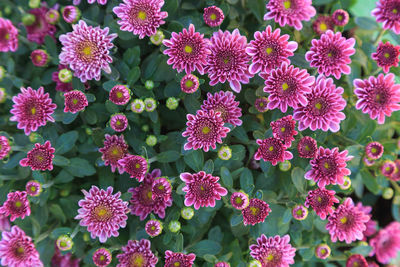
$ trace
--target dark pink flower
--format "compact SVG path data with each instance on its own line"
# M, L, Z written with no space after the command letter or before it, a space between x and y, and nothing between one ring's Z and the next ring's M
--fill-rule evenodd
M377 261L383 264L389 263L391 259L396 258L400 249L400 222L392 222L387 226L379 231L377 235L370 239L369 244L373 249L370 255L371 256L375 254Z
M286 235L282 237L278 235L271 237L267 237L263 234L257 239L257 243L250 246L250 255L261 263L262 267L287 267L292 264L294 264L294 260L296 248L292 247L290 243L290 236Z
M116 237L119 236L118 229L126 227L126 222L128 218L126 214L129 212L128 206L128 202L123 201L121 198L121 192L113 194L113 187L109 186L106 190L100 189L96 186L92 186L88 193L85 189L81 189L85 197L77 203L82 208L78 209L78 215L74 218L80 221L80 226L87 226L87 231L91 232L91 238L94 239L99 236L99 242L104 243L112 236Z
M368 267L368 264L366 260L363 255L357 254L353 254L347 259L346 263L346 267Z
M108 0L91 0L87 0L89 4L92 4L96 2L97 1L97 3L102 5L106 5Z
M308 192L308 194L305 201L305 206L307 207L311 207L322 220L326 219L327 215L330 215L333 211L333 207L334 203L339 203L339 200L335 197L335 193L337 193L333 190L328 190L324 188L318 188L316 189Z
M268 109L268 98L264 97L258 97L255 101L254 105L258 112L263 113L267 111Z
M369 221L367 222L366 223L366 230L363 232L364 238L374 235L376 232L377 223L376 222L372 220L372 214L371 217ZM358 202L356 206L359 210L363 211L366 215L370 215L372 210L372 207L370 206L362 206L364 205L360 202Z
M342 73L345 74L350 74L351 70L349 65L351 62L350 56L355 53L354 44L355 46L355 38L345 39L340 32L333 33L330 29L326 33L322 34L319 40L315 39L311 41L312 46L305 56L307 61L310 62L310 66L317 68L319 74L323 74L327 76L333 75L336 79L340 79Z
M284 113L286 112L288 106L294 108L307 105L308 101L305 95L311 93L312 87L315 81L314 77L309 75L306 70L300 70L299 68L295 68L291 65L288 65L284 62L281 66L276 69L271 70L269 73L261 73L260 76L265 79L265 83L264 92L269 93L269 98L268 109L272 109L279 108Z
M231 203L231 204L235 209L242 210L249 206L249 197L246 193L242 192L235 192L233 193L232 194L230 199Z
M10 51L15 52L18 48L18 31L9 19L0 18L0 52L6 52Z
M152 185L152 196L153 200L160 198L164 199L164 201L168 201L171 197L172 191L172 187L170 181L165 177L160 177L155 179Z
M58 91L64 92L68 92L73 90L72 82L64 82L59 79L59 71L64 69L68 69L69 70L68 66L60 64L58 67L58 71L52 73L52 79L55 83L56 81L56 88L54 88Z
M305 136L298 142L297 147L298 153L301 158L314 158L317 153L318 149L316 140L308 136Z
M291 146L291 142L295 140L293 137L299 133L295 130L295 127L296 121L293 120L291 115L280 118L280 119L277 120L270 123L270 125L272 129L273 136L277 139L282 141L283 142L285 146L289 147Z
M268 204L262 200L254 198L249 200L249 204L246 208L242 209L243 221L244 225L248 225L249 224L253 225L264 222L266 218L269 214L271 210Z
M110 251L108 249L104 248L99 248L94 252L92 257L94 264L98 267L104 267L110 264L112 260L112 255Z
M14 101L13 109L9 112L14 115L10 119L10 121L18 121L17 128L20 129L24 129L25 134L28 135L32 132L35 132L41 126L46 125L47 121L54 122L54 118L50 116L54 113L57 106L52 101L48 93L44 93L43 87L41 87L37 90L33 90L31 87L25 88L21 87L21 92L17 96L13 96L12 100Z
M325 259L329 257L331 253L331 248L326 244L319 244L315 249L315 254L317 258L321 259Z
M70 5L66 6L62 9L62 11L63 19L68 23L73 24L71 23L76 23L79 19L81 15L81 14L80 10L77 7Z
M72 90L74 91L66 92L64 95L65 100L64 101L65 109L64 107L64 112L67 112L76 113L85 109L86 106L88 106L88 103L86 95L82 92L78 90Z
M40 7L42 8L37 8L29 10L28 14L31 14L35 16L35 20L33 24L26 26L27 35L27 39L32 42L34 42L40 45L44 43L44 37L48 35L51 36L54 40L54 36L56 32L56 27L46 21L46 13L50 10L46 7Z
M55 247L55 251L51 260L51 266L54 267L80 267L80 259L78 258L73 259L72 255L71 253L63 254L61 252L57 246L56 244Z
M33 243L31 237L27 236L24 231L17 226L13 226L10 232L6 231L2 232L2 238L0 242L0 257L2 266L17 267L29 266L32 267L43 267L43 264L40 259L40 256Z
M155 237L161 234L163 228L161 222L158 220L150 220L146 223L145 228L145 230L148 235L152 237Z
M316 10L312 5L312 0L270 0L266 6L269 12L264 15L264 20L268 20L273 19L282 27L286 25L286 24L293 27L297 30L301 30L303 26L301 21L308 21L316 14Z
M399 64L400 46L395 46L388 42L384 43L380 42L378 46L377 51L371 55L372 59L376 61L378 66L382 68L384 73L388 73L390 69L390 67L398 67Z
M254 76L248 71L248 62L250 61L250 57L246 53L247 41L246 37L241 35L238 29L235 29L231 34L228 30L224 32L221 30L214 32L210 40L210 46L211 54L208 55L207 60L207 64L204 69L210 79L210 85L213 86L219 83L224 83L228 81L232 90L238 93L241 91L241 83L245 84L249 83L249 79Z
M229 123L235 126L239 126L242 125L242 121L239 119L242 115L241 110L239 107L240 102L235 100L235 95L229 91L225 92L221 91L217 92L213 95L211 93L207 93L207 100L203 100L203 105L201 105L201 110L206 111L212 110L215 112L219 112L224 123Z
M112 114L110 121L110 125L113 130L117 132L123 132L128 126L128 121L127 117L123 114L122 113Z
M25 187L27 194L33 197L36 197L40 195L42 191L42 187L41 183L35 180L31 180L29 181L28 181Z
M185 93L191 94L197 91L199 87L200 83L198 77L192 74L187 74L180 80L181 91Z
M345 26L349 21L349 16L348 12L342 9L338 9L333 12L332 17L334 24L338 26Z
M379 0L377 1L376 2L376 8L372 10L371 15L376 17L376 21L380 23L383 23L383 28L386 29L390 29L396 33L396 34L400 34L400 1L396 0Z
M55 149L51 146L51 142L50 141L46 141L44 145L39 144L41 143L36 143L34 148L27 153L27 158L24 158L20 160L19 164L24 167L28 167L29 166L33 171L38 170L43 170L41 171L49 170L53 170L53 161Z
M389 177L390 180L395 181L395 182L400 181L400 159L396 159L395 161L396 169L394 173Z
M124 105L128 103L131 98L130 94L131 92L129 88L125 85L115 85L111 90L109 94L109 100L115 104L118 105Z
M209 26L212 27L216 27L222 24L223 21L225 17L223 12L219 7L215 6L209 6L211 7L204 8L203 18L205 23Z
M365 148L365 152L368 158L374 160L380 159L383 154L384 150L384 149L383 145L378 142L371 142L367 144Z
M375 119L378 118L378 124L383 124L386 116L390 117L393 111L400 110L400 85L395 83L395 77L392 73L386 74L388 75L379 74L377 78L371 76L365 80L355 79L353 83L355 87L354 93L359 98L356 104L356 108L360 110L364 113L368 113L371 119Z
M321 15L319 15L317 19L314 21L312 25L314 32L320 35L324 33L329 30L333 31L334 29L334 22L331 16Z
M39 49L33 50L30 56L31 59L33 64L38 67L45 67L49 61L50 60L49 56L45 50Z
M119 20L117 22L121 27L119 28L123 31L127 31L131 32L135 35L138 35L141 40L146 36L151 36L156 34L158 28L165 23L164 19L168 17L168 13L160 10L164 4L164 0L124 0L120 5L113 8L113 12L118 16Z
M11 146L10 146L8 138L4 136L0 135L0 160L6 158L11 150Z
M292 152L286 151L287 147L278 139L271 137L263 140L259 139L255 140L259 146L259 147L254 156L254 159L257 160L263 159L265 161L269 161L274 166L279 162L284 162L285 160L289 160L293 158Z
M27 216L30 216L31 212L30 206L29 202L27 198L27 193L24 191L14 191L16 192L11 192L7 194L7 199L0 208L0 214L2 214L7 217L10 216L10 220L12 223L15 219L19 218L23 219Z
M147 172L149 168L147 160L141 156L137 155L133 155L127 154L122 159L118 160L118 164L122 166L123 170L130 175L130 178L135 178L140 182L142 182L145 177Z
M306 219L308 215L308 209L302 205L297 205L293 207L292 211L292 215L294 219L301 221Z
M273 31L272 32L272 28L269 24L263 32L258 31L254 33L254 40L250 41L246 49L246 53L252 57L252 63L249 68L250 74L255 74L259 72L263 72L267 73L276 68L280 67L285 61L289 66L290 62L289 57L294 55L294 51L296 50L298 46L297 42L293 41L287 42L290 36L286 34L280 35L281 31L279 28Z
M175 253L169 250L165 250L165 263L164 267L173 267L177 266L182 267L192 267L193 264L196 257L196 255L192 253L188 254L179 253Z
M385 176L389 178L390 177L395 173L397 172L397 168L396 163L390 160L385 160L381 166L380 169L381 173Z
M6 216L0 213L0 232L6 231L10 231L11 227L10 222L8 218L8 216Z
M215 207L215 201L221 199L221 196L227 195L228 191L224 188L218 183L219 177L208 174L203 171L194 174L186 173L188 172L180 174L180 179L187 184L183 187L182 191L186 192L184 204L189 207L193 205L197 211L200 207Z
M231 267L231 265L227 262L219 262L215 263L214 267Z
M150 267L155 267L158 261L158 259L151 250L151 244L149 240L145 239L141 239L140 241L136 240L129 240L126 246L121 247L122 254L118 254L117 257L119 261L117 267L137 266Z
M124 169L122 165L118 162L121 159L125 157L125 156L128 152L128 146L125 141L123 135L120 136L114 135L111 136L107 134L106 133L104 143L104 147L100 148L98 152L102 153L102 159L104 162L105 166L106 166L110 165L111 167L112 172L116 172L115 171L117 167L120 174L124 173Z

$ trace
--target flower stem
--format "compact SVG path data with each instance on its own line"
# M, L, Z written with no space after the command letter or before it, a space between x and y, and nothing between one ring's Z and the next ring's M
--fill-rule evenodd
M386 31L385 29L381 29L376 39L375 38L374 46L377 46L379 42L383 36Z

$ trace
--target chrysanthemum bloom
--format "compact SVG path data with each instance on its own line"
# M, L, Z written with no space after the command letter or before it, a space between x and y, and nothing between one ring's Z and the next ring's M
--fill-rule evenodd
M367 223L366 221L366 230L363 232L364 238L374 235L376 232L377 223L373 220L372 219L372 215L370 219ZM361 202L358 202L356 206L359 210L363 211L366 215L370 215L372 210L372 207L370 206L363 206Z
M214 94L207 93L207 100L203 100L203 105L201 105L201 109L204 111L214 110L214 112L221 112L221 117L224 123L229 123L235 126L239 126L242 125L242 121L239 119L242 115L241 110L239 107L240 102L235 100L235 95L229 91L225 92L221 91Z
M49 24L53 24L53 25L57 23L60 17L60 15L58 11L59 10L54 9L50 9L50 11L49 9L45 15L45 19L47 23L48 22Z
M383 155L384 149L383 145L378 142L369 142L365 148L365 152L368 158L375 160L379 159Z
M307 218L308 214L308 209L302 205L296 205L292 210L292 215L294 219L299 220L303 220Z
M41 183L35 180L32 180L28 181L25 187L26 189L27 194L33 197L36 197L40 195L42 191L42 187Z
M393 161L389 160L385 160L382 165L381 164L380 170L383 175L387 177L391 177L396 171L397 167L395 163Z
M183 31L179 33L172 33L171 39L167 39L163 40L163 44L168 48L162 52L169 57L167 63L179 72L184 71L188 74L197 70L200 74L204 74L204 66L207 64L206 59L211 52L209 48L209 40L204 38L204 34L202 34L195 32L195 28L193 24L189 24L189 29L183 29Z
M197 210L201 207L215 207L215 201L221 199L221 196L227 195L228 191L224 188L218 183L219 177L213 176L211 174L207 174L203 171L194 174L184 173L180 174L180 179L187 184L181 190L186 193L184 202L185 206L193 206Z
M45 50L39 49L33 50L30 56L31 59L33 64L38 67L45 67L49 61L49 56Z
M168 13L160 10L164 4L164 0L124 0L120 5L113 8L113 12L121 19L116 22L122 27L119 28L123 31L127 31L131 32L135 35L138 35L141 40L146 36L151 36L156 34L158 28L165 23L164 19L168 17Z
M67 5L69 6L65 6L62 10L63 19L68 23L72 24L77 22L79 19L81 15L80 9L72 5Z
M97 1L97 3L102 5L106 5L108 0L88 0L86 1L90 4L96 3L95 2Z
M248 71L248 62L250 61L250 57L246 53L247 41L246 37L241 35L238 29L235 29L231 34L228 30L224 32L220 30L214 33L210 40L210 46L211 54L208 55L207 60L207 64L204 69L210 79L210 85L213 86L219 83L224 83L228 81L232 90L238 93L241 91L241 83L245 84L249 83L249 79L254 76Z
M192 74L187 74L181 79L180 83L181 89L182 92L190 94L196 92L198 89L200 84L199 81L198 77Z
M345 115L342 111L346 105L346 101L342 96L344 91L342 87L336 87L336 86L331 78L326 78L321 75L316 80L311 93L305 95L309 103L305 106L300 106L294 109L293 118L299 122L298 129L302 131L309 127L313 131L320 129L324 131L328 131L337 132L340 128L340 122L345 119Z
M52 73L52 80L57 83L56 84L56 88L54 88L58 91L64 92L68 92L73 90L72 83L72 74L71 70L69 70L68 66L60 64L58 67L58 71Z
M67 251L72 249L74 242L73 242L71 237L67 235L62 235L57 238L56 243L57 246L60 251Z
M345 176L344 179L344 183L341 185L338 186L343 190L346 190L350 188L351 186L351 179L347 176Z
M390 180L395 181L395 182L400 181L400 159L396 159L395 161L396 169L394 173L389 177Z
M158 220L149 220L146 224L145 226L145 230L148 235L152 237L155 237L161 234L163 228L162 223Z
M17 226L13 226L10 232L6 231L2 232L2 238L0 242L0 257L2 266L17 267L27 266L38 267L43 267L43 264L40 259L40 256L34 245L31 238L25 234L26 233Z
M214 267L231 267L231 265L229 263L225 262L218 262L216 263L215 263Z
M0 52L6 52L10 51L15 52L18 48L18 31L9 19L0 18Z
M400 51L399 53L400 47L400 46L395 46L388 42L384 43L380 42L378 46L377 51L371 55L372 59L376 61L378 66L383 68L384 73L388 73L391 66L392 67L398 67L399 59Z
M223 12L219 7L215 6L209 6L211 7L204 8L203 17L204 21L208 26L213 27L217 27L222 24L223 21L225 17Z
M88 103L86 95L82 92L78 90L74 90L64 94L64 103L65 107L64 110L65 114L67 112L76 113L85 109L86 106L88 106Z
M128 103L131 98L130 94L131 92L129 88L125 85L115 85L111 90L109 93L109 100L115 104L118 105L124 105Z
M349 21L349 16L348 12L342 9L338 9L333 12L332 17L334 24L338 26L345 26Z
M333 33L330 29L326 33L322 34L319 40L315 39L311 41L312 46L305 56L307 61L310 62L310 66L317 68L319 74L323 74L327 76L333 75L336 79L340 79L342 73L345 74L350 74L351 70L349 65L351 62L350 56L355 53L354 44L355 46L355 38L345 39L340 32Z
M169 250L168 250L166 251L165 252L165 263L164 267L173 267L177 266L184 267L191 267L194 263L196 256L196 255L192 253L185 255L187 254L179 253L175 253Z
M366 260L363 255L357 254L353 254L347 259L346 263L346 267L368 267L368 264Z
M320 35L321 35L327 31L329 30L333 31L334 29L334 22L331 16L319 15L317 19L314 21L312 25L314 32Z
M7 216L6 216L2 214L0 214L0 232L7 231L7 232L10 231L11 227L10 222Z
M80 267L80 259L78 258L73 258L71 253L64 253L62 254L60 250L59 250L57 246L55 246L55 250L53 255L51 259L51 266L68 267Z
M333 207L334 203L339 203L339 201L335 196L335 191L333 190L328 190L324 188L318 188L316 189L308 192L308 194L306 198L305 205L307 207L311 207L322 220L325 220L327 216L333 212Z
M153 98L146 98L145 100L144 98L145 110L148 112L152 112L156 109L157 105L156 100Z
M129 240L126 246L121 247L122 254L117 255L118 261L119 259L119 264L117 264L117 267L138 266L155 267L157 262L158 262L158 258L152 253L151 248L151 244L149 240L145 239L141 239L140 241L136 240Z
M269 93L267 109L272 109L279 108L284 113L286 112L288 106L294 108L307 105L308 101L305 95L311 93L315 78L307 73L307 70L301 70L285 63L283 63L279 68L275 69L268 73L261 73L260 76L265 79L265 83L264 92Z
M122 159L118 160L118 164L122 166L123 170L130 175L130 178L135 178L140 182L142 182L149 168L147 160L141 156L127 154Z
M0 160L6 158L11 150L11 146L10 145L7 137L0 135Z
M342 241L346 241L346 243L350 243L356 240L363 240L363 233L366 229L366 222L370 221L370 216L366 214L355 206L351 198L346 198L344 202L328 217L328 223L326 224L326 228L330 233L332 242Z
M293 56L295 51L298 46L297 42L293 41L287 42L290 36L286 34L281 36L280 34L281 30L279 28L273 31L269 24L263 32L258 31L254 33L254 40L250 41L246 49L246 53L252 57L252 63L249 68L250 73L255 74L259 72L267 73L276 68L280 67L284 63L290 64L288 57Z
M297 147L298 153L301 158L314 158L317 153L318 149L316 140L308 136L305 136L298 142Z
M384 23L382 25L384 29L390 29L396 33L396 34L400 34L400 2L397 0L378 0L380 1L376 1L376 8L372 10L371 15L376 17L376 21L380 23Z
M108 51L115 46L112 43L113 39L117 37L117 34L109 34L109 27L102 29L98 27L89 26L81 19L78 24L73 25L73 31L66 34L61 35L59 39L63 46L62 51L59 56L60 64L67 64L74 71L74 75L80 79L83 82L94 79L99 81L101 76L101 70L103 70L107 73L111 73L111 69L109 65L113 61Z
M21 87L21 91L18 95L13 97L12 99L14 103L13 108L10 113L14 115L10 118L10 121L18 121L17 128L20 129L24 129L25 135L29 135L31 132L35 132L41 126L46 125L47 121L54 122L54 118L50 116L54 113L57 106L52 101L48 93L44 93L43 87L41 87L37 90L33 90L31 87L25 88Z
M400 250L400 226L399 222L392 222L387 226L379 231L377 235L370 239L369 244L373 249L370 256L376 255L377 261L383 264L386 264L390 262L390 260L395 258Z
M55 149L52 147L50 141L46 141L44 145L39 144L41 143L36 143L34 148L27 153L27 158L21 159L19 163L21 166L25 167L29 166L33 171L36 170L43 170L41 171L50 170L50 172L53 168L52 159L53 161Z
M165 177L160 177L155 179L152 185L152 196L153 200L157 200L155 199L160 198L164 199L164 201L168 201L171 197L172 191L172 187L170 181Z
M253 225L264 222L266 218L269 214L271 210L268 204L262 200L254 198L250 200L248 205L246 208L242 209L243 221L244 225L248 225L249 224Z
M143 100L139 99L134 99L131 104L131 108L132 112L141 114L145 109L145 102L144 104Z
M218 151L218 157L222 160L229 160L232 156L232 149L228 146L224 145L223 147L222 145Z
M268 98L264 97L260 97L256 99L254 105L258 112L263 113L267 111L268 109Z
M264 15L264 20L268 20L273 19L282 27L286 25L286 24L293 27L297 30L301 30L303 26L301 21L309 21L316 14L316 10L312 5L312 0L270 0L266 6L269 12Z
M254 155L254 159L257 160L263 159L265 161L270 161L273 166L277 165L278 162L284 162L285 160L289 160L293 158L292 152L286 151L287 147L279 140L275 138L271 137L269 138L263 140L259 139L255 140L259 146L259 148L258 149Z
M237 192L232 193L230 200L231 204L235 209L242 210L248 207L249 203L249 196L245 193L241 191Z
M319 244L315 249L315 256L320 259L325 259L330 256L331 252L331 251L330 247L326 244Z
M295 140L293 137L299 133L295 130L295 127L296 121L293 120L291 115L284 117L270 123L270 125L272 129L273 136L277 139L282 141L285 145L285 146L289 147L291 146L291 142Z
M294 264L294 260L295 254L296 249L290 245L290 236L288 235L281 237L277 235L273 237L266 237L263 233L257 240L257 244L250 245L250 255L255 259L261 262L262 267L287 267L292 264Z
M92 259L94 264L98 267L104 267L110 264L112 260L112 255L110 251L108 249L104 248L98 248L93 254Z
M54 25L50 24L46 21L46 14L49 8L45 7L40 8L31 9L28 13L34 15L35 19L33 23L31 25L27 25L26 27L27 35L27 39L32 42L34 42L40 45L44 43L44 39L46 35L48 35L54 38L54 36L56 32L56 28Z
M364 164L369 167L374 165L376 162L375 160L372 160L367 157L364 157L363 160Z
M125 157L125 156L128 152L128 146L125 141L123 135L120 136L114 135L111 136L107 134L106 133L104 143L104 147L100 148L99 151L102 155L102 159L104 162L105 166L106 166L110 165L111 167L112 172L116 172L115 171L117 167L120 174L124 173L124 169L122 165L118 162L121 159Z
M206 152L208 152L210 147L213 149L216 149L216 143L222 143L222 138L225 138L230 129L224 126L223 120L221 117L221 113L211 110L207 112L202 110L198 110L196 114L197 115L187 114L187 126L186 130L182 134L183 137L188 137L187 142L184 146L185 150L195 149L193 150L202 149Z
M87 226L87 230L91 233L91 238L94 239L99 236L99 242L104 243L112 236L117 237L119 228L125 228L128 217L126 215L129 211L128 206L128 202L123 201L120 197L122 192L113 193L113 187L109 186L106 190L100 189L96 186L92 186L88 193L85 189L81 189L85 197L77 203L82 208L78 209L78 215L74 218L80 221L80 226Z
M12 223L15 219L19 218L23 219L31 214L31 211L29 202L27 198L27 193L24 191L14 191L16 192L11 192L7 194L7 199L0 208L0 214L2 214L8 217L10 214L10 220Z
M117 132L123 132L128 126L128 121L127 117L123 114L122 113L112 114L110 121L110 125L113 130Z

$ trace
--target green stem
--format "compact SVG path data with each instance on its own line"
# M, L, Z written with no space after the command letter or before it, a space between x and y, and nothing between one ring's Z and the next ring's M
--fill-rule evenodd
M394 188L396 192L397 191L399 194L400 192L400 187L397 183L397 182L390 180L390 182Z
M70 237L72 238L70 239L73 239L79 231L79 229L80 225L78 223L75 228Z
M375 38L374 46L377 46L379 42L383 36L386 31L385 29L381 29L376 39Z

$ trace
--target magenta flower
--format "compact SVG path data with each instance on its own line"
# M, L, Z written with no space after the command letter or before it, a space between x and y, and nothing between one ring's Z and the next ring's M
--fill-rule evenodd
M130 175L130 178L136 178L139 182L143 181L149 168L147 160L141 156L135 155L126 154L122 159L118 160L118 164L122 166L123 170Z
M201 109L206 112L212 110L215 112L219 112L224 123L229 123L235 126L239 126L242 125L242 121L239 119L242 115L241 110L239 107L240 102L235 100L235 95L231 92L227 91L227 92L222 91L216 92L213 96L211 93L207 93L207 100L203 100L203 105L201 105Z
M104 248L98 248L93 254L92 259L94 263L97 267L104 267L110 264L112 260L112 255L110 251L108 249Z
M29 196L36 197L40 195L42 191L42 187L41 183L35 180L31 180L29 181L28 181L25 187L26 191Z
M161 198L165 200L163 201L168 201L171 197L172 191L172 187L170 181L165 177L160 177L155 179L152 185L152 199L155 200L159 198Z
M268 20L273 19L282 27L286 25L286 24L293 27L297 30L301 30L303 26L301 21L308 21L316 14L316 10L312 5L312 0L270 0L266 6L269 12L264 15L264 20Z
M64 103L65 107L64 110L65 114L67 112L76 113L85 109L86 106L88 106L88 101L86 95L82 92L78 90L72 90L74 91L66 92L64 95Z
M78 24L73 25L73 31L66 34L61 35L59 39L63 46L62 51L59 56L60 64L68 65L74 71L74 75L80 79L83 82L94 79L98 81L100 80L101 70L103 70L107 73L111 73L111 69L109 65L113 60L109 54L109 50L114 47L112 42L117 36L117 34L109 34L109 27L104 28L88 26L83 20L80 20Z
M308 136L305 136L298 142L297 147L298 153L301 158L314 158L317 153L318 149L316 140Z
M326 33L322 34L319 40L313 39L311 43L312 46L305 56L307 61L310 62L310 66L317 68L319 74L323 74L327 76L333 75L336 79L340 79L342 73L345 74L350 74L351 70L349 66L351 62L350 56L355 53L354 44L355 46L355 39L353 38L347 39L342 36L341 32L333 33L330 29Z
M398 253L400 250L400 222L392 222L387 226L379 231L377 235L370 239L369 244L373 249L370 255L371 257L375 254L377 261L383 264L386 264L390 262L390 260L396 258Z
M347 103L343 98L342 95L344 91L342 87L336 87L336 86L331 78L326 78L321 75L316 80L313 87L312 92L306 95L308 102L307 106L300 106L294 109L294 113L293 118L299 122L298 130L302 131L309 128L313 131L320 129L324 131L338 132L340 128L340 122L345 119L345 115L342 111L345 107Z
M264 97L258 97L255 101L254 105L258 112L263 113L267 111L268 109L268 105L267 107L269 100L268 102L268 98Z
M106 5L108 0L91 0L87 0L89 4L92 4L96 2L97 1L97 3L102 5Z
M140 241L136 240L129 240L126 246L121 247L122 254L118 254L117 257L119 261L119 264L117 264L117 267L138 266L155 267L158 261L158 259L151 250L151 244L149 240L145 239L141 239Z
M394 173L389 177L390 180L395 181L395 182L400 181L400 159L396 159L395 161L396 169Z
M30 206L29 202L27 198L27 193L24 191L14 191L16 192L11 192L7 194L7 199L0 208L0 214L2 214L7 217L10 216L10 220L12 223L15 219L19 218L23 219L27 216L30 216L31 212Z
M273 237L266 237L263 233L257 240L257 244L250 245L250 255L255 259L259 261L263 267L287 267L292 264L294 264L294 260L296 249L290 245L290 236L288 235L281 237L277 235Z
M68 66L60 64L58 67L58 71L52 73L52 79L55 83L56 81L56 88L54 88L58 91L64 92L68 92L73 90L72 82L64 82L60 80L58 76L60 71L60 70L67 69L69 70Z
M6 52L10 51L15 52L18 48L18 31L9 19L0 18L0 52Z
M346 162L351 160L354 156L348 156L348 151L346 150L339 152L339 149L336 147L332 149L326 148L326 149L321 146L319 148L315 158L310 161L311 169L305 174L305 178L309 180L313 179L318 185L318 186L322 188L330 184L344 184L344 176L347 176L351 174L350 170L346 168Z
M124 105L128 103L131 98L130 93L131 93L129 88L125 85L115 85L111 90L109 93L109 100L115 104L118 105Z
M390 117L393 111L400 110L400 85L395 83L395 77L392 73L386 74L388 75L379 74L377 78L371 76L365 80L355 79L353 83L355 87L354 93L359 98L356 104L356 108L360 110L364 113L368 113L371 119L375 119L378 118L378 124L383 124L386 116Z
M45 67L48 63L50 59L49 56L45 50L39 49L37 49L33 51L32 52L30 56L30 57L33 64L38 67Z
M8 138L4 136L0 135L0 160L6 158L11 150L11 146L10 146Z
M63 19L68 23L73 24L71 23L76 23L79 19L81 15L81 14L80 10L77 7L70 5L66 6L62 9L62 11Z
M248 207L249 203L249 197L246 193L242 192L233 192L230 199L231 204L235 209L242 210Z
M273 166L277 165L278 162L284 162L285 160L289 160L293 158L292 152L286 151L287 147L278 139L271 137L263 140L259 139L255 140L259 146L259 147L255 154L254 155L254 159L257 160L263 159L265 161L270 161Z
M179 72L184 71L188 74L196 70L201 74L204 74L204 66L207 64L206 59L211 52L208 47L209 41L204 38L204 34L202 34L195 32L195 28L193 24L189 24L189 29L183 29L183 31L179 33L172 33L171 39L167 39L163 40L163 44L168 48L162 52L169 57L167 63Z
M165 250L165 263L164 267L173 267L177 266L182 267L192 267L193 264L196 257L196 255L192 253L185 255L187 254L179 253L175 253L169 250Z
M131 32L135 35L138 35L141 40L146 36L151 36L156 34L158 28L165 23L164 19L168 17L168 13L160 10L164 4L164 0L124 0L120 5L113 8L113 12L118 16L119 20L117 22L121 27L119 28L123 31L127 31Z
M118 229L126 227L126 222L128 218L126 214L129 212L128 206L128 202L124 202L120 197L122 192L113 193L113 187L109 186L106 190L100 189L96 186L92 186L88 193L85 189L81 189L85 197L77 203L82 208L78 209L78 215L74 218L80 221L80 226L87 226L87 231L91 232L91 238L94 239L99 236L99 242L104 243L112 236L116 237L119 236Z
M214 267L231 267L231 265L227 262L219 262L215 263Z
M43 170L41 171L49 170L53 170L53 164L52 159L53 161L55 149L51 146L51 142L50 141L46 141L44 145L39 144L41 143L36 143L34 148L27 153L27 158L24 158L20 160L19 164L24 167L28 167L29 166L33 171L38 170Z
M204 69L210 79L210 85L213 86L219 83L224 83L228 81L232 90L238 93L241 91L241 83L247 84L253 75L248 70L248 62L250 61L250 57L246 53L247 41L246 37L241 35L238 29L235 29L231 34L228 30L224 32L221 30L214 32L210 40L210 46L211 54L208 55L207 60L207 64Z
M308 215L308 209L302 205L297 205L293 207L292 211L292 215L294 219L301 221L306 219Z
M293 120L291 115L288 115L270 123L270 124L274 138L275 138L283 142L285 146L290 147L293 140L294 142L294 136L298 134L298 133L295 129L295 127L296 121Z
M333 12L332 17L334 24L338 26L345 26L349 21L349 16L348 12L342 9L338 9Z
M254 198L250 199L249 204L246 208L242 209L243 221L244 225L246 225L250 224L254 226L256 224L264 222L266 218L269 214L271 210L268 204L262 200Z
M389 178L398 171L395 162L394 162L390 160L385 160L381 166L380 169L381 173L385 176Z
M386 29L390 29L397 34L400 34L400 2L397 0L380 0L376 1L376 8L372 10L371 15L376 17L376 21L380 23L383 23L383 28Z
M27 39L32 42L34 42L40 45L44 44L44 40L45 36L50 35L54 40L54 36L56 32L56 27L46 21L46 13L50 10L46 7L40 7L42 8L37 8L29 10L28 14L31 14L35 16L35 20L32 25L26 26L27 35Z
M288 106L294 108L307 105L308 101L305 95L311 93L312 87L315 81L314 77L309 75L306 70L300 70L299 68L295 68L291 65L289 66L284 62L279 68L271 70L269 73L261 73L260 76L265 79L265 83L264 92L269 93L269 97L268 109L272 109L279 108L284 113L286 112Z
M328 223L326 224L326 228L330 233L332 242L342 241L346 241L348 244L356 240L363 240L363 233L366 229L366 222L370 221L370 216L366 214L355 206L351 198L346 198L344 202L328 217Z
M217 27L222 24L223 21L225 17L223 12L219 7L215 6L209 6L211 7L204 8L203 18L205 23L209 26L212 27Z
M57 248L59 247L55 246L55 251L51 260L51 266L66 267L80 267L80 259L78 258L73 259L72 254L70 253L65 254L61 254L61 251Z
M112 172L115 172L116 168L118 168L118 172L121 174L125 172L123 167L118 161L126 156L128 152L128 146L125 141L123 135L120 136L114 135L111 136L107 134L106 133L104 143L104 147L100 148L99 151L102 155L102 159L104 162L105 166L106 166L110 165L111 167Z
M368 222L366 222L366 230L363 232L364 238L374 235L376 233L376 229L377 223L373 220L372 219L372 214ZM356 206L359 210L363 211L366 215L370 215L372 210L372 207L370 206L362 206L364 205L360 202L358 202Z
M128 121L127 117L123 114L122 113L112 114L110 121L110 125L113 130L117 132L123 132L128 126Z
M317 258L321 259L325 259L329 257L331 253L331 251L330 247L326 244L319 244L315 249L315 254Z
M316 189L308 192L308 194L305 201L305 206L307 207L311 207L322 220L325 220L327 216L328 215L332 214L333 210L333 207L334 203L339 203L339 200L335 197L335 193L337 193L333 190L328 190L324 188L318 188Z
M29 135L31 132L35 132L41 126L46 125L47 121L55 122L54 118L51 116L56 108L56 104L53 104L52 99L50 98L48 93L44 93L43 87L41 87L37 90L34 90L30 87L27 88L21 87L21 92L17 96L13 96L12 100L14 101L13 109L9 112L14 115L10 119L10 121L18 121L17 128L20 129L24 129L25 135Z
M384 43L380 42L378 46L377 51L371 55L372 59L376 61L378 66L382 68L384 73L388 73L390 69L390 67L398 67L399 64L400 46L395 46L388 42Z
M347 259L346 263L346 267L352 267L356 266L361 267L368 267L368 264L366 260L363 255L357 254L353 254Z
M17 226L13 226L10 232L6 231L2 232L2 238L0 242L0 257L2 266L17 267L29 266L34 267L43 267L43 264L40 259L40 256L33 243L31 237L27 236L24 231Z
M8 231L6 232L10 231L11 227L10 222L7 216L6 216L2 214L0 214L0 232Z
M367 144L365 148L365 152L368 158L374 160L380 159L383 154L384 150L384 149L383 145L378 142L371 142Z
M252 57L252 63L249 68L250 73L253 74L260 72L268 73L272 70L281 66L285 61L289 66L290 62L289 57L294 55L294 51L296 50L298 46L297 42L293 41L288 42L289 36L288 34L280 35L281 31L279 28L273 31L269 24L263 32L258 31L254 33L254 40L250 41L246 49L247 54Z
M163 228L161 222L158 220L150 220L146 223L145 228L145 230L148 235L152 237L155 237L161 234Z
M213 176L211 174L207 174L203 171L194 174L186 173L180 174L180 179L187 184L182 189L183 192L186 192L184 204L189 207L193 205L197 211L200 207L215 207L215 201L221 199L221 196L227 195L228 191L224 188L218 183L219 177Z
M200 83L198 77L192 74L187 74L180 80L181 91L185 93L191 94L197 91L199 87Z
M334 25L335 27L334 21L331 16L319 15L317 19L314 21L312 25L314 32L318 34L319 35L321 35L325 33L329 30L334 31Z

